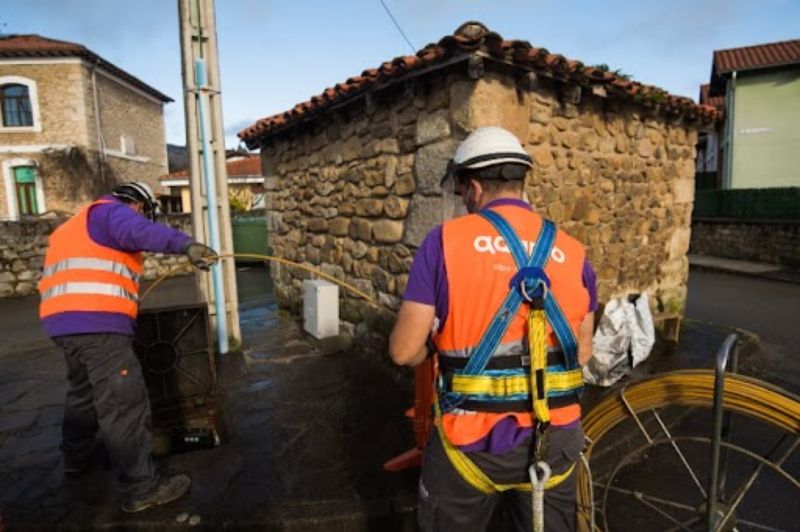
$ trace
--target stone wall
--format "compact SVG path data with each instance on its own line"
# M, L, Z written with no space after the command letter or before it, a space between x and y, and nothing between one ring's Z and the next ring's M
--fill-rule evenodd
M650 292L657 310L681 311L685 301L696 134L693 128L644 110L635 104L613 102L588 94L576 104L565 103L564 89L543 80L531 91L508 75L489 73L476 80L451 72L405 83L403 88L384 90L342 110L332 112L299 129L274 136L262 145L262 159L266 180L270 240L277 255L310 264L349 283L379 300L387 308L396 309L406 286L414 252L428 230L442 221L440 178L459 141L478 126L501 125L518 135L537 163L525 189L535 208L585 243L598 275L601 300L643 290ZM307 273L285 267L271 269L280 305L297 310L301 303L301 284ZM339 311L346 332L369 333L377 313L346 292Z
M0 298L31 295L37 292L36 286L41 276L49 236L55 228L63 222L65 218L49 218L12 222L0 222ZM152 280L173 270L180 274L188 273L192 271L188 266L188 260L182 256L147 253L145 257L145 262L143 276L144 280ZM191 216L179 214L167 216L167 224L191 234Z
M800 268L800 222L739 221L725 220L693 220L690 253L734 259L785 265L794 268Z

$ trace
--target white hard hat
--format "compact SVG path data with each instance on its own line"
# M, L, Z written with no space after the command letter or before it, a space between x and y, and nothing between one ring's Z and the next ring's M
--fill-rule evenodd
M152 190L148 184L143 182L125 182L116 186L112 191L112 196L125 200L141 203L144 205L144 211L146 215L154 219L158 209L158 201Z
M470 169L477 169L504 163L521 164L529 167L533 166L532 159L524 149L517 137L510 132L502 128L493 126L479 128L470 134L458 147L452 161L455 171Z

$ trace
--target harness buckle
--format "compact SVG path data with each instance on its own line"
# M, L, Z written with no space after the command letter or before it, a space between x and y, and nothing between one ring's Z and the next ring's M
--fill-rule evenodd
M535 303L539 298L543 302L549 295L550 282L549 278L542 268L536 267L524 267L517 271L509 283L509 288L518 290L524 300L530 304Z
M547 430L549 427L549 422L541 422L537 421L536 428L533 437L534 438L533 447L534 461L537 463L542 463L547 453L549 441Z

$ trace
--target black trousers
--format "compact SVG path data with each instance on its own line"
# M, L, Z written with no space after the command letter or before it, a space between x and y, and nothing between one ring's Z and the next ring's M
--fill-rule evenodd
M88 459L97 435L102 439L117 472L119 487L124 495L135 497L153 489L157 481L157 474L151 454L152 442L150 408L141 366L132 348L132 337L118 334L84 334L57 337L52 340L63 350L67 362L69 386L66 397L62 435L62 450L66 463L80 464Z
M477 490L464 480L448 459L442 446L438 434L434 429L425 450L418 496L418 522L420 529L426 532L483 532L487 529L496 505L502 499L507 509L507 514L514 530L528 532L532 529L532 513L531 492L513 490L501 493L485 494ZM531 459L530 442L526 442L508 453L501 455L492 455L488 453L466 453L469 458L496 483L516 483L529 481L527 472ZM567 479L557 486L545 491L544 504L544 518L545 530L549 532L573 532L576 528L576 475L574 471ZM549 430L549 442L545 458L554 475L565 472L577 459L584 446L584 438L582 428L578 426L568 429L553 427Z

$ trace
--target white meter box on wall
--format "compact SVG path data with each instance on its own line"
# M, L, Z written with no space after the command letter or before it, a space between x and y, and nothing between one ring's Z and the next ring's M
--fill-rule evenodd
M314 337L320 339L339 335L339 308L338 285L322 280L305 280L303 284L304 290L304 329Z

